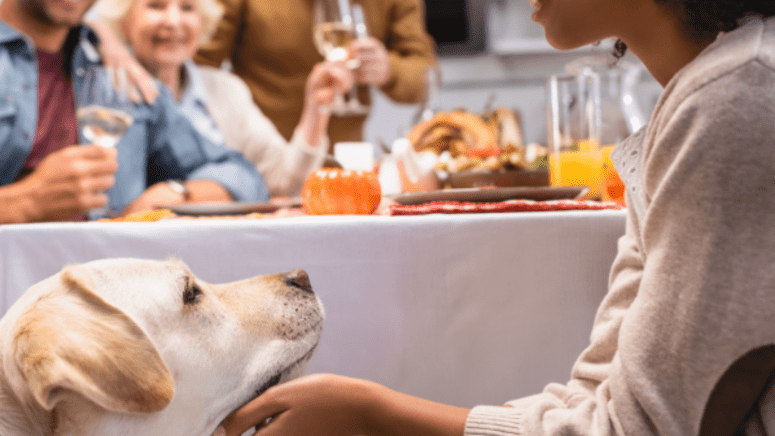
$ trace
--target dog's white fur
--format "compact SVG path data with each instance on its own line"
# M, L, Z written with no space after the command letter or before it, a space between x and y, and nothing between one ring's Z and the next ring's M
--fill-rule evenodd
M212 285L195 278L182 262L127 259L108 259L64 268L61 272L29 288L0 321L0 436L173 436L209 436L228 413L255 397L260 387L272 379L284 381L301 374L319 339L324 317L321 303L312 291L306 273L300 270L264 276L221 285Z

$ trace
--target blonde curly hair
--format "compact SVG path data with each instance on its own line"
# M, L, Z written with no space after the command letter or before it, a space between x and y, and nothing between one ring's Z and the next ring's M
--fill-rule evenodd
M122 29L121 23L128 13L132 5L134 0L98 0L93 7L91 12L96 20L101 22L108 26L113 32L123 40L128 43L126 36ZM215 0L196 0L197 8L201 16L202 22L199 45L201 46L209 42L224 12L223 7Z

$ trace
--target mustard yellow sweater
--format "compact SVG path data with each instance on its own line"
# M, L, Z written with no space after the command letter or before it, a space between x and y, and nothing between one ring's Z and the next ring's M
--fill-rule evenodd
M234 73L246 82L262 112L274 123L286 140L290 140L301 115L306 78L315 64L323 60L313 44L312 0L220 0L225 7L225 14L216 31L212 42L201 49L194 61L207 65L220 66L222 61L227 59L231 61ZM435 63L434 42L425 30L423 0L355 0L363 6L369 33L385 43L389 53L391 65L390 80L380 89L397 102L419 102L425 95L425 69ZM331 144L345 140L360 140L366 116L343 118L332 117L329 130ZM360 101L369 102L367 87L360 87Z

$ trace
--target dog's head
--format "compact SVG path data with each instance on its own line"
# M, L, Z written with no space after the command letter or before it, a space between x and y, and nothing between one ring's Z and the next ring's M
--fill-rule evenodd
M57 435L209 435L222 418L272 385L301 374L319 339L323 323L323 310L305 271L297 270L220 285L208 284L196 278L182 262L111 259L66 267L62 272L33 286L5 315L0 326L3 378L0 388L12 391L35 434L48 434L54 428Z

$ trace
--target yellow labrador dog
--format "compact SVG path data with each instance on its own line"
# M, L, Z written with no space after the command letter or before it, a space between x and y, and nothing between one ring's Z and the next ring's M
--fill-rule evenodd
M181 262L128 259L108 259L63 268L61 272L29 288L0 321L0 436L173 436L209 436L227 414L273 385L301 374L319 340L324 320L323 306L313 292L306 272L298 270L213 286L198 279Z

